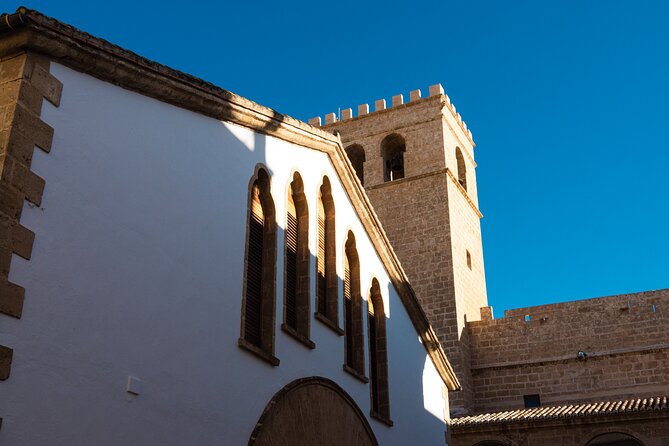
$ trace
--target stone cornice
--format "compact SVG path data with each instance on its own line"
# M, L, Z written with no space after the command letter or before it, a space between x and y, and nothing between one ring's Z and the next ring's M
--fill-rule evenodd
M32 10L19 9L30 21L22 28L4 33L0 38L0 58L31 51L45 55L51 60L121 87L216 119L241 125L254 131L327 153L354 207L388 272L392 282L441 377L452 391L460 388L457 378L420 304L360 183L338 137L227 91L207 82L157 63Z

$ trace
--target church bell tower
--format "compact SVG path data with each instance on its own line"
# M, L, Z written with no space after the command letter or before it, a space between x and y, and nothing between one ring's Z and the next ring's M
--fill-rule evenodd
M339 133L349 159L366 191L430 321L436 331L462 385L462 391L449 394L451 415L467 413L471 405L472 393L469 340L465 321L480 320L481 308L488 306L487 302L482 245L475 170L474 145L471 133L440 85L435 85L429 88L429 96L422 99L420 90L411 91L408 103L401 95L393 96L390 108L383 99L375 102L374 112L370 112L367 104L359 105L356 117L350 109L343 110L340 121L333 112L326 116L324 129ZM320 118L310 120L311 125L321 125Z

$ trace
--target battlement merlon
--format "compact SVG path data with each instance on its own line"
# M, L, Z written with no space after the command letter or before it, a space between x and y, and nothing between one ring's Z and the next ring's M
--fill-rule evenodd
M409 95L409 102L404 103L404 96L400 94L392 96L390 107L387 107L386 99L379 99L374 102L374 111L370 111L369 104L362 104L357 107L357 116L354 116L353 110L350 108L343 109L339 117L336 113L330 113L325 116L325 126L354 119L357 119L373 115L380 112L389 111L401 107L410 106L418 102L429 100L430 98L439 97L443 98L443 110L444 115L450 117L454 127L460 129L463 135L469 142L473 148L475 144L473 140L473 136L466 123L457 111L455 106L450 99L445 93L441 84L437 84L429 87L429 96L423 99L420 89L411 91ZM309 124L318 127L322 127L322 121L320 116L309 119Z

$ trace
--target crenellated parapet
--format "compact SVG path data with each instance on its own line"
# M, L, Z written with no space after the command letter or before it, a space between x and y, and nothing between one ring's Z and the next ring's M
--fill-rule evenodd
M400 94L392 96L389 108L385 98L374 101L374 110L371 112L369 104L362 104L357 107L357 114L355 117L352 108L347 108L341 111L340 116L336 113L329 113L325 115L324 120L325 126L340 122L362 117L405 105L405 104L414 103L427 98L422 98L421 89L410 91L408 102L404 103L404 96ZM455 106L451 101L448 95L446 95L441 84L429 86L428 97L442 96L445 102L445 107L448 111L472 144L473 144L473 137L465 122L457 111ZM309 119L308 123L313 126L319 127L323 126L322 118L320 116Z

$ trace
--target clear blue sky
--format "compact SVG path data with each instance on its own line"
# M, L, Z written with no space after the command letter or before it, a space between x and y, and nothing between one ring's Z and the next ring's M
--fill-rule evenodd
M25 1L27 5L149 58L198 76L291 116L303 119L401 93L441 82L474 134L489 299L499 317L503 309L613 294L669 287L669 144L667 135L669 116L669 1L511 1L357 2L171 1L118 0L111 2L48 0ZM2 1L4 11L12 11L23 2Z

